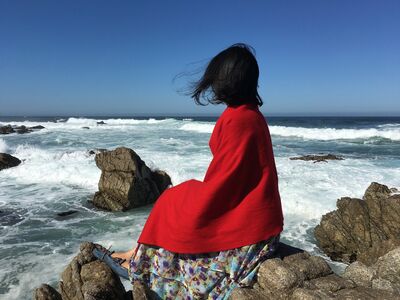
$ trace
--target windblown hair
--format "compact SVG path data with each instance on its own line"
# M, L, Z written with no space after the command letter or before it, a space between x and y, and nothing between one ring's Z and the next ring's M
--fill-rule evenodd
M195 102L200 105L224 103L228 105L237 105L247 103L256 103L262 107L263 102L258 92L258 87L259 69L257 61L254 54L255 52L252 47L243 43L237 43L224 50L211 59L203 75L200 80L194 83L190 93ZM205 104L201 102L201 98L205 100Z

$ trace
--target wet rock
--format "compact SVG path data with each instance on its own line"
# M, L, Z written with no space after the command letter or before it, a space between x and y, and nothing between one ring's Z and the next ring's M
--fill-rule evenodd
M10 210L4 209L0 211L0 225L3 226L11 226L16 224L24 220L24 218L17 212Z
M73 214L78 213L78 211L76 210L70 210L68 211L57 213L57 216L62 217L64 217L69 216Z
M44 129L45 127L41 125L37 125L35 126L29 127L30 129L37 130Z
M338 209L323 216L320 223L314 231L318 244L331 259L349 263L359 260L367 265L371 265L381 256L400 245L400 194L393 194L387 186L373 182L366 191L363 199L344 197L337 201L337 207Z
M91 129L89 127L85 126L83 127L81 128L83 129Z
M0 170L1 170L17 166L21 163L21 160L11 155L4 153L0 153Z
M171 183L170 177L164 172L158 170L154 171L147 167L145 163L132 149L121 147L111 151L106 151L97 153L95 158L96 164L102 171L99 183L99 191L95 193L92 202L94 206L107 210L114 211L121 211L149 204L155 202L159 196Z
M4 126L0 126L0 134L8 134L13 133L15 132L12 126L10 125L6 125Z
M313 161L314 163L319 162L326 162L329 160L342 160L345 158L330 154L323 154L319 155L308 155L297 157L291 157L290 160L294 160Z
M99 121L98 120L97 125L104 125L107 124L103 121Z
M62 300L60 293L57 290L50 286L46 284L42 284L41 286L36 289L35 288L33 300Z
M23 134L27 133L32 132L32 130L24 125L19 126L15 127L15 132L19 134Z
M92 254L93 244L89 243L83 243L80 248L80 252L71 262L62 273L59 288L63 299L88 300L125 299L126 291L119 278L106 264L100 261L96 260Z

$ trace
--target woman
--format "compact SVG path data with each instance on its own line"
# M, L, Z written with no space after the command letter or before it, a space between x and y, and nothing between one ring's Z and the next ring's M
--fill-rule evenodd
M202 98L213 104L223 104L227 106L217 121L210 138L209 144L213 157L203 181L192 179L165 190L157 200L146 222L135 249L125 253L113 253L96 244L95 255L105 261L121 276L129 279L133 282L137 280L146 285L155 297L166 299L226 299L234 287L251 285L260 263L274 254L279 241L279 236L283 228L283 219L281 203L278 187L278 180L269 130L266 121L259 108L263 103L257 91L259 72L258 64L249 46L242 44L236 44L221 52L210 61L203 76L194 86L191 95L197 103L203 105L200 100Z

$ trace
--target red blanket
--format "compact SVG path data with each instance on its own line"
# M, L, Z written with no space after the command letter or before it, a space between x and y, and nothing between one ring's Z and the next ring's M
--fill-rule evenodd
M207 170L203 181L192 179L166 189L160 196L154 205L138 241L140 243L157 246L176 253L202 253L227 250L259 242L281 232L283 228L283 219L281 203L278 187L278 180L269 130L264 117L256 104L244 104L237 106L227 106L217 121L210 138L209 143L213 158Z

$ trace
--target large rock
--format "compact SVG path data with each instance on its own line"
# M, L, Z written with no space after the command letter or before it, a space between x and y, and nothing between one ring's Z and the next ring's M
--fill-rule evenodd
M126 291L119 278L105 263L97 260L92 254L93 244L89 243L83 243L80 248L80 252L69 264L62 273L59 289L61 291L62 299L81 300L108 299L125 299Z
M315 229L314 233L319 245L331 259L349 263L359 260L367 265L371 265L381 256L400 245L400 194L394 194L387 186L376 183L372 183L366 191L363 199L345 197L338 200L337 205L338 209L323 216L320 223Z
M400 300L400 247L392 250L378 259L373 265L367 266L360 262L355 262L349 265L344 272L343 277L350 279L360 286L381 290L397 294Z
M106 264L96 259L92 253L94 245L89 242L83 242L80 247L80 252L72 260L63 271L59 285L59 292L47 284L43 284L38 288L34 290L33 300L107 300L111 299L116 300L148 300L148 290L138 282L135 282L131 290L126 292L124 287L118 275L113 272Z
M308 253L295 248L290 252L283 253L282 248L291 248L291 247L281 243L279 251L279 257L268 259L260 265L257 276L257 281L252 288L235 288L229 299L236 300L250 300L293 299L303 300L308 299L312 300L323 299L400 299L400 295L397 291L397 286L392 283L398 281L399 269L396 263L396 268L389 268L390 270L386 272L382 271L384 275L379 275L370 276L363 274L364 279L370 284L358 284L358 275L356 275L361 273L352 271L354 276L346 276L342 277L333 273L326 261L320 257L311 255ZM388 253L386 259L382 258L382 262L377 264L376 270L384 270L386 262L398 260L397 253ZM375 279L390 281L391 285L386 282L379 285L373 283ZM379 271L373 271L376 275Z
M0 153L0 170L1 170L17 166L21 163L21 160L11 155L4 153Z
M155 202L162 192L171 184L171 180L168 174L159 170L152 171L145 163L132 149L121 147L111 151L104 151L96 154L95 160L97 165L102 171L99 183L99 190L94 196L92 203L97 207L108 210L115 211L123 211L132 208L141 206Z
M36 289L35 288L33 300L62 300L62 298L60 294L57 290L50 286L46 284L42 284L41 286Z

